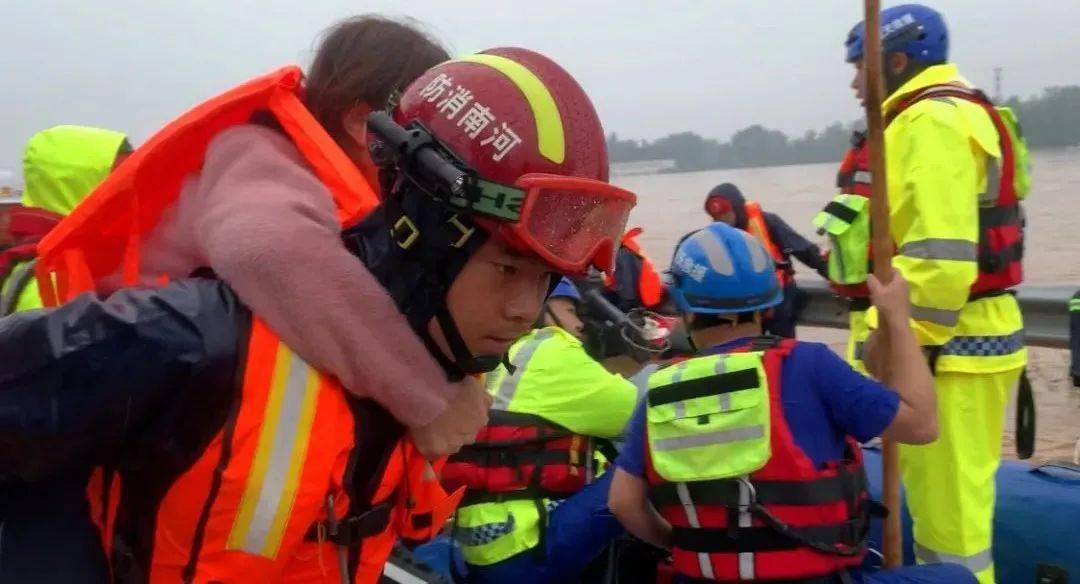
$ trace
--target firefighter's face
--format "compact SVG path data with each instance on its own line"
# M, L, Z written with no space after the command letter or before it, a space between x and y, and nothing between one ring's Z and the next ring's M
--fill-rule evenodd
M545 324L548 326L557 326L576 337L580 340L584 340L584 335L585 327L583 322L577 312L577 305L572 299L563 297L556 297L548 300L546 305L545 316Z
M447 306L469 351L475 355L500 355L506 352L515 341L528 332L540 315L551 279L550 268L538 259L517 253L494 238L490 238L469 259L451 286L447 296ZM432 321L432 336L447 350L437 323Z
M849 87L854 91L856 99L861 105L865 105L866 91L865 75L862 60L860 59L853 64L854 68L854 73Z

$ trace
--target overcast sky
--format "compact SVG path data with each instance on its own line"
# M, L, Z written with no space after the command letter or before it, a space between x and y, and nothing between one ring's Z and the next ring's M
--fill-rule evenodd
M851 70L842 60L842 42L849 28L861 18L862 2L855 0L785 0L619 1L563 0L484 2L440 0L162 0L4 0L0 15L0 168L17 169L24 141L35 131L60 123L96 125L127 131L137 142L193 104L247 78L289 62L309 63L317 34L338 18L367 11L417 17L457 55L495 46L516 45L544 52L569 70L591 95L606 129L626 137L653 138L684 129L721 139L754 122L795 134L860 115L847 87ZM1003 66L1006 94L1029 95L1049 85L1080 84L1080 0L936 0L932 5L944 12L952 31L952 56L970 79L991 92L994 66Z

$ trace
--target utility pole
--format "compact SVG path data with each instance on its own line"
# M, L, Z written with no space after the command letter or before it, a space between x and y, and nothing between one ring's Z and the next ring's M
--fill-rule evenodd
M994 101L1000 104L1003 99L1002 85L1003 71L1003 67L996 67L993 69L994 73Z

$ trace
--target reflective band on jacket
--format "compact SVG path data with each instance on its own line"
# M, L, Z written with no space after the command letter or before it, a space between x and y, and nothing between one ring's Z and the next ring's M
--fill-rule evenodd
M960 310L950 310L914 305L911 308L911 317L917 320L921 320L948 327L956 326L959 320L960 314Z
M512 374L508 372L503 376L493 400L492 408L498 410L507 410L517 390L519 384L524 374L524 370L542 342L550 338L553 334L550 330L541 329L515 353L511 359L512 365L518 369Z
M488 544L503 536L513 532L515 527L515 521L513 513L509 513L506 521L489 523L472 527L454 527L454 539L464 546L474 547Z
M1069 309L1072 313L1072 311L1080 311L1080 298L1075 298L1070 300L1069 305Z
M704 434L675 438L656 439L653 443L653 449L659 451L664 451L710 445L717 445L758 438L763 438L765 434L765 427L760 425L725 430Z
M905 243L899 250L899 254L907 257L928 260L976 261L978 257L977 246L974 242L958 239L927 239Z
M966 356L999 356L1012 354L1024 349L1024 330L1009 335L995 336L954 336L942 346L940 355Z
M767 381L761 351L697 357L660 370L650 376L646 412L647 434L653 469L670 482L700 481L744 476L759 469L766 464L771 454L769 437L770 409Z
M937 552L928 548L915 541L915 555L918 560L925 563L942 563L957 564L965 567L975 573L978 573L991 567L993 562L991 549L988 548L974 554L966 556L955 555Z
M272 558L276 556L298 486L300 474L307 451L320 383L318 372L309 366L286 346L281 343L273 372L272 387L267 403L256 452L238 513L226 547Z

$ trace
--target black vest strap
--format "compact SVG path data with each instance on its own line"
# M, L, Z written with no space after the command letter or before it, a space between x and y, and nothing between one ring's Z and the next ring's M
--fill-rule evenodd
M546 465L551 464L570 464L570 453L566 450L514 450L507 448L484 448L464 448L452 457L452 461L466 463L488 468L493 467L515 467L532 464Z
M833 476L810 481L750 481L756 496L756 501L763 505L817 505L844 502L856 503L852 499L865 490L865 472L861 466L857 472L842 471ZM696 505L735 507L739 506L739 481L729 479L686 483L690 499ZM657 508L673 505L681 505L677 492L677 483L665 483L650 489L649 498Z
M978 265L980 272L991 274L995 273L1007 267L1008 265L1021 260L1023 256L1023 245L1022 241L1018 241L1003 248L997 251L991 251L985 248L981 249L978 260Z
M379 504L360 514L343 518L332 527L328 521L321 521L313 524L305 535L305 541L330 541L340 546L349 547L354 545L366 538L380 534L389 526L391 515L392 504L388 501Z
M756 369L746 369L717 375L712 375L696 379L678 382L650 390L648 394L648 403L650 407L706 396L722 394L759 387L761 383Z
M1015 205L986 207L980 207L978 213L980 226L984 228L991 228L1000 227L1008 225L1019 224L1022 222L1022 214L1019 204Z
M564 431L568 431L565 427L550 421L540 416L534 414L501 410L489 410L489 417L488 426L531 426L544 427Z
M676 548L694 552L707 553L724 553L761 552L791 550L803 547L799 540L792 536L825 544L842 545L852 545L857 542L858 521L854 520L847 522L821 526L788 528L791 536L783 534L770 527L741 527L735 530L724 528L673 528L672 541Z
M832 201L826 205L823 211L848 224L852 223L857 219L858 215L855 211L835 201Z

